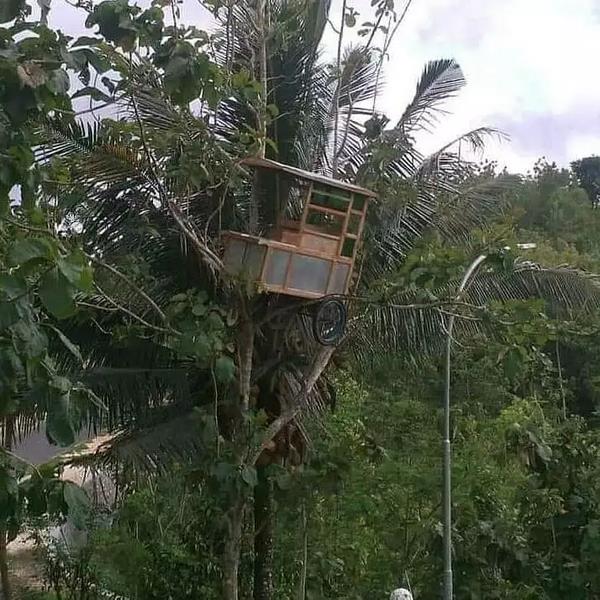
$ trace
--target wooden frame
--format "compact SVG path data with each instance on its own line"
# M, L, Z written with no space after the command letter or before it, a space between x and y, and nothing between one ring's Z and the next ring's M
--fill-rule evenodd
M257 284L263 291L313 299L330 294L346 294L352 273L352 259L341 257L332 257L328 254L315 252L309 249L298 248L294 245L237 232L224 232L224 243L227 248L233 239L245 245L244 255L248 255L251 247L260 247L265 249L258 270ZM312 291L308 289L295 287L291 283L293 256L301 256L320 260L328 263L327 282L326 288L319 291ZM283 283L279 285L268 282L267 272L274 250L279 250L289 254ZM338 264L348 267L343 288L339 289L331 289L332 280ZM243 258L237 268L226 262L226 266L231 274L244 279L248 271L248 264Z
M301 215L298 221L285 220L283 208L278 215L276 228L271 236L261 237L235 232L224 232L225 257L224 261L231 274L254 279L260 289L269 292L313 299L333 294L346 294L351 281L353 269L364 227L369 200L375 196L370 190L262 159L248 159L242 163L254 167L274 170L301 181L308 181ZM308 222L311 214L321 214L325 224ZM327 222L332 223L339 222L339 230L334 233L326 230ZM358 218L358 225L354 231L348 231L352 218ZM343 255L348 241L352 241L353 245L351 253ZM358 200L363 204L360 208L356 208ZM341 211L339 203L346 208Z

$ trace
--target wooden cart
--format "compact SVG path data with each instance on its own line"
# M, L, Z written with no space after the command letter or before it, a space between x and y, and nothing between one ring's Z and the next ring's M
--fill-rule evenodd
M345 296L350 286L357 252L363 231L369 200L376 195L367 189L265 159L249 158L243 161L244 166L268 171L273 183L276 206L276 221L265 236L261 237L230 231L224 233L224 262L229 273L255 282L261 291L309 299L323 298L315 313L313 330L320 343L335 343L343 334L346 318L345 305L338 299L327 296Z

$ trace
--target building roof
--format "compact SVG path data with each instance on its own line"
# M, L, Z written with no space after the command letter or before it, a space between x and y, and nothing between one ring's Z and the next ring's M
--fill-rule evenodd
M372 191L353 184L327 177L313 172L307 171L271 160L255 157L249 157L242 160L241 164L246 165L251 167L267 169L283 172L292 176L299 178L334 187L365 196L375 198L376 194Z

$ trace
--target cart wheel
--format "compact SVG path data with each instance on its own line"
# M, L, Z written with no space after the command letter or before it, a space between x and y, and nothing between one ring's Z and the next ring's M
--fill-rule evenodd
M345 332L347 317L346 307L342 302L336 299L324 300L319 304L313 317L313 333L318 342L324 345L334 345L341 339Z

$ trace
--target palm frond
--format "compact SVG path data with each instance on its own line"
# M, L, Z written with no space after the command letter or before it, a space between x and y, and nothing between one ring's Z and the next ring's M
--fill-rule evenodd
M435 232L447 243L468 243L474 230L486 227L493 217L499 216L502 206L499 192L504 189L499 181L492 179L458 187L445 182L422 181L389 187L386 202L372 208L365 231L365 256L362 275L361 286L368 288L373 281L398 268L419 239L428 233Z
M531 262L517 262L512 272L504 276L498 277L490 273L476 279L470 287L466 296L472 303L481 304L494 300L506 301L515 300L542 299L545 303L549 316L556 318L576 319L582 316L593 314L600 308L600 280L597 275L566 266L550 268Z
M378 204L370 208L365 233L366 256L363 273L366 278L365 285L400 265L414 246L415 242L429 232L435 232L447 243L468 243L474 231L486 228L503 210L503 194L514 181L508 177L474 178L471 164L462 160L459 156L445 151L421 162L417 168L412 162L407 165L408 170L416 169L411 177L393 171L379 181L384 186ZM383 168L389 172L397 166L396 160ZM411 161L419 157L413 153Z
M189 462L202 451L200 428L197 416L191 411L147 427L136 430L123 430L107 437L94 451L74 452L64 458L65 463L75 466L93 465L98 466L107 466L116 464L127 467L137 474L164 473L176 462Z
M500 141L508 139L506 134L495 128L483 126L469 131L452 140L439 149L423 159L417 170L416 177L425 177L429 178L443 176L447 178L461 176L470 165L469 160L465 160L462 154L463 145L471 153L483 152L487 141L491 139L496 139Z
M139 117L146 128L160 132L167 132L171 135L176 132L191 141L205 126L203 122L184 109L176 109L168 99L159 86L150 87L145 80L139 81L135 79L130 83L127 93L127 111L131 121Z
M421 130L430 130L437 121L437 116L443 112L441 105L449 99L453 98L466 83L462 70L454 59L438 59L428 63L424 69L417 85L415 94L397 124L396 129L401 131L405 135L411 135Z
M565 267L545 268L535 263L516 263L511 273L501 274L491 271L477 275L463 296L457 302L454 295L459 281L452 282L432 295L434 299L424 299L423 295L416 292L402 292L380 303L367 306L353 323L348 342L354 353L362 360L392 352L415 359L428 357L440 351L444 344L448 314L457 313L454 337L459 341L465 341L471 336L484 333L489 336L492 332L489 321L483 318L490 303L515 300L544 300L548 316L574 319L595 313L600 307L600 283L597 277L577 270ZM471 311L464 312L464 303L472 305Z
M365 50L360 46L350 46L344 51L341 64L341 71L335 79L335 84L339 88L338 95L340 108L346 108L353 106L358 110L360 104L373 99L380 90L376 79L378 64L371 52ZM371 109L365 114L371 114Z
M79 159L84 156L87 163L87 168L94 171L103 183L112 183L123 180L139 181L140 174L145 168L142 157L134 150L117 139L100 123L61 117L48 117L38 132L41 142L36 150L35 155L38 162L43 163L55 158L68 159Z
M373 100L382 87L382 80L377 77L378 65L372 53L359 46L351 46L345 50L341 63L341 71L337 77L332 66L332 73L330 111L328 126L329 138L329 150L323 158L321 168L326 168L333 163L335 152L339 170L343 173L355 173L361 166L351 163L345 166L351 159L355 161L362 157L362 150L365 145L363 119L372 114L372 107L364 104ZM336 125L336 117L338 130L338 147L333 149L333 132Z
M428 196L436 201L436 213L433 227L446 242L451 243L468 242L474 230L487 228L492 221L500 215L504 207L502 194L511 185L511 181L502 177L490 177L472 182L468 181L459 185L455 185L443 181L425 180L418 184L422 196Z

